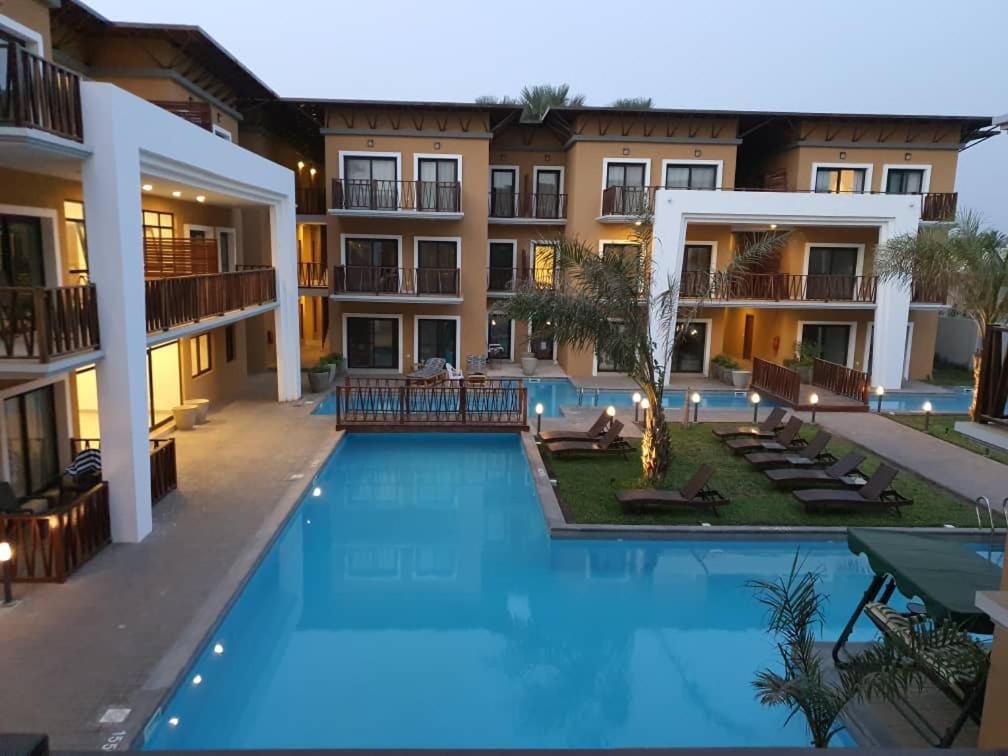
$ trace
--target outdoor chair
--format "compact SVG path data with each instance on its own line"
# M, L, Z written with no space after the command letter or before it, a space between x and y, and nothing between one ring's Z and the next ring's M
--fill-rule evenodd
M788 489L803 487L829 486L834 487L861 487L866 481L857 468L866 460L865 455L855 452L851 452L825 469L794 468L788 469L772 469L764 471L767 478L778 487Z
M49 501L44 497L33 497L23 500L18 499L9 482L0 480L0 515L30 514L42 512L49 508Z
M599 456L614 454L619 454L626 458L626 451L631 448L629 444L619 436L624 426L620 421L613 420L607 432L597 440L591 441L564 441L544 444L550 453L559 456L572 456L576 455Z
M771 439L783 426L783 422L787 410L777 407L772 410L763 421L756 425L746 425L724 428L716 428L711 431L715 436L721 439L728 439L740 437L760 437Z
M433 358L428 358L419 369L407 374L407 382L426 383L430 383L437 382L442 376L445 368L446 360L442 358L435 357Z
M773 440L768 440L757 437L732 439L725 442L728 449L735 455L740 455L752 452L780 452L793 451L805 445L805 441L798 435L803 424L803 420L793 415L785 425L776 435Z
M671 490L646 489L621 490L616 493L616 497L624 511L630 513L638 513L649 509L660 510L680 510L685 507L710 510L715 516L719 516L717 508L731 503L722 494L709 486L709 482L715 471L711 465L702 464L687 483L677 491Z
M782 451L773 451L755 452L747 454L745 458L751 465L758 469L810 467L828 464L836 461L835 457L825 449L832 438L831 434L825 431L819 431L815 437L803 448L798 452Z
M595 441L602 437L610 420L608 415L604 410L598 418L587 431L578 431L570 429L560 429L549 431L544 431L538 434L538 438L544 442L573 441Z
M882 463L876 471L863 486L856 490L814 489L793 491L793 495L803 506L807 512L824 512L831 509L841 509L860 508L878 511L890 510L901 516L900 507L912 504L912 500L902 496L889 488L897 474L896 469Z

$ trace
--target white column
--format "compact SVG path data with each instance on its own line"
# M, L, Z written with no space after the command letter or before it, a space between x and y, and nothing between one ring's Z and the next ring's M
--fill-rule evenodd
M679 296L678 287L680 283L687 223L673 193L667 190L659 190L656 195L653 231L650 324L652 339L656 341L659 358L663 355L670 355L670 345L662 339L663 329L660 308L655 304L657 299L667 291L671 282L675 284L674 304L677 309ZM668 330L670 340L674 338L676 318L674 316ZM668 373L666 372L666 385L668 382ZM667 372L669 365L665 364Z
M93 154L83 163L82 178L88 243L90 279L96 284L102 348L106 356L96 362L103 476L109 482L112 536L118 542L139 542L152 530L146 367L146 331L140 188L139 148L129 121L120 122L115 105L109 98L112 88L82 84L84 131Z
M888 390L901 388L902 384L911 291L909 283L892 280L877 284L875 319L873 329L872 364L871 383L876 386L880 385ZM897 228L893 221L879 227L879 247L904 229Z
M287 198L271 206L269 215L270 227L271 262L276 271L277 297L278 306L274 312L276 347L278 401L289 401L299 399L301 395L299 320L297 274L296 221L293 200L293 174L290 193Z

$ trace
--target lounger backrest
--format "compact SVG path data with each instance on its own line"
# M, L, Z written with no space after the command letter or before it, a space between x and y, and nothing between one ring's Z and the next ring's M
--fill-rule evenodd
M786 409L778 407L772 410L762 422L757 426L762 430L772 431L777 427L786 415Z
M614 419L611 424L608 430L598 442L600 448L605 449L615 442L623 428L624 427L622 423Z
M714 468L706 464L702 464L697 470L691 478L680 490L682 497L687 500L692 500L700 493L710 480L714 473Z
M860 453L852 451L825 470L826 474L834 478L840 478L854 471L861 463L865 461L866 457Z
M446 361L444 358L437 357L427 358L422 369L429 370L438 371L445 367Z
M890 466L883 463L878 468L865 485L860 488L859 492L863 498L870 500L876 500L890 486L897 474L897 470Z
M0 512L8 511L15 511L20 507L16 496L9 482L5 481L0 481Z
M601 435L603 432L610 419L607 413L603 411L598 418L588 430L588 435L593 437Z
M804 422L798 417L792 416L785 425L783 429L777 434L776 439L781 444L786 446L791 444L797 436Z
M816 435L801 452L801 455L809 459L814 459L824 452L832 437L831 434L825 431L819 431Z

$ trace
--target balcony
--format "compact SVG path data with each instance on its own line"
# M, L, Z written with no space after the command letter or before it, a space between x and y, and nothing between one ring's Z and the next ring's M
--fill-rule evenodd
M518 193L491 191L489 195L489 214L490 222L500 224L529 225L562 225L566 223L567 195L552 193Z
M206 239L175 237L166 237L158 238L144 237L144 264L145 278L162 278L213 273L217 273L219 269L219 257L216 239Z
M798 302L833 303L848 306L874 305L876 298L877 279L873 276L820 275L808 275L781 273L754 273L731 275L719 272L714 273L690 271L683 274L680 283L680 296L684 298L703 299L716 303L771 302L777 303Z
M324 215L326 212L325 201L325 192L324 187L295 187L296 215Z
M204 319L270 303L276 301L276 281L274 268L266 267L251 267L240 271L149 279L145 281L147 330L149 334L165 331L177 327L197 323Z
M2 87L0 91L0 125L40 130L58 137L83 143L80 79L77 74L30 52L23 47L0 37L0 59L4 60Z
M94 285L66 287L0 287L0 360L33 362L43 364L56 362L77 354L85 355L100 348L99 328L96 290Z
M335 266L333 275L332 298L342 300L377 300L457 303L462 301L460 289L460 272L458 268L407 268L360 266Z
M328 268L325 263L317 262L298 262L298 288L323 289L328 289Z
M957 204L957 192L950 193L931 193L923 194L921 220L927 222L953 222L956 216Z
M633 187L613 186L602 191L602 210L599 222L624 222L629 219L653 213L656 187Z
M557 271L553 270L541 270L534 273L526 269L495 267L489 267L487 271L487 291L489 296L507 296L515 293L524 286L531 284L540 289L551 289L557 287L559 278Z
M334 179L332 183L332 206L330 214L348 216L394 218L399 217L438 220L460 220L463 216L461 209L461 184L457 182L371 180L346 180Z
M168 111L187 121L208 131L212 131L212 114L210 105L206 102L196 101L159 101L151 100L151 103Z
M914 281L911 286L911 305L919 309L941 309L948 306L950 295L950 289L953 285L953 281L943 280L941 281Z

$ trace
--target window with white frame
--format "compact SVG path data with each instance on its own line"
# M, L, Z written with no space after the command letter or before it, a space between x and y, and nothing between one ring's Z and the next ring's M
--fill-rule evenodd
M191 376L194 378L206 374L212 370L212 344L210 333L203 333L191 339L189 344L190 350Z
M665 189L701 189L711 190L716 188L717 176L717 165L699 165L687 163L680 164L667 164L665 171Z
M866 176L867 172L865 168L849 168L837 166L817 167L815 183L815 191L825 193L863 193L866 189Z
M417 197L416 210L448 212L457 212L459 208L459 160L455 158L417 158Z
M925 172L923 169L894 169L890 168L886 175L886 183L885 192L891 194L918 194L923 192Z
M344 156L343 185L343 207L350 209L397 209L399 205L398 192L397 160L393 157L378 157L363 155Z

